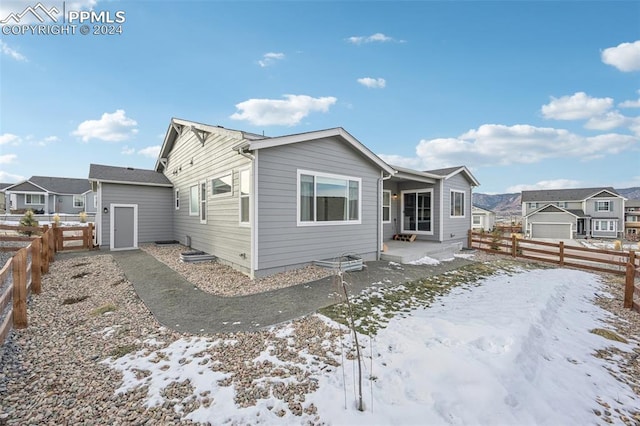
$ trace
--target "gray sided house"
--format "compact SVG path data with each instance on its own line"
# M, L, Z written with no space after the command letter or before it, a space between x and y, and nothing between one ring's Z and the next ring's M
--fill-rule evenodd
M94 213L96 209L95 193L91 191L91 188L87 179L66 178L41 176L33 176L27 180L4 188L6 211L19 212L30 209L45 214L77 214L81 212ZM15 205L10 205L13 199Z
M0 212L4 213L8 211L6 199L9 197L5 197L5 193L4 190L8 187L14 185L10 183L0 183Z
M170 123L154 171L138 171L148 173L147 178L130 179L141 212L148 194L162 181L162 201L170 191L169 208L155 206L153 210L167 221L153 238L176 240L193 248L216 256L218 260L253 277L260 277L348 254L356 254L367 260L379 259L384 241L395 234L394 222L419 238L435 242L464 241L471 222L471 187L478 183L464 167L421 172L405 169L401 172L387 164L341 127L278 137L270 137L173 118ZM108 201L103 178L98 191L102 209L109 203L124 203L119 195L110 190ZM102 247L110 234L113 221L102 218ZM122 180L114 168L110 181ZM95 166L92 164L91 180L97 182ZM149 176L153 176L154 185L145 185Z
M591 237L600 238L617 238L624 230L624 198L611 187L600 187L598 188L588 188L553 190L523 191L521 196L522 200L523 228L526 234L534 238L550 238L565 239Z
M90 164L89 181L98 198L95 224L96 228L95 245L112 250L125 250L138 248L139 244L172 238L173 206L173 194L171 182L162 174L155 171Z

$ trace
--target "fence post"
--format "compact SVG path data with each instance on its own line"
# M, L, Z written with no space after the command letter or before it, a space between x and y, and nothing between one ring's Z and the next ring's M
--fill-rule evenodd
M41 276L42 272L41 268L42 248L41 238L40 237L33 240L31 244L31 255L32 263L31 270L32 286L31 288L34 294L41 294Z
M512 234L511 237L511 254L514 259L517 255L517 238L515 234Z
M472 248L472 234L473 230L471 229L469 229L468 232L468 237L467 246L468 248Z
M559 243L559 264L560 266L564 266L564 243L565 242L561 241Z
M64 235L63 234L62 227L56 226L54 223L54 227L56 236L56 252L59 252L63 250L64 244L63 239Z
M42 259L41 266L41 270L43 274L48 273L49 265L49 242L50 236L49 229L48 225L44 225L43 228L44 232L42 236L41 245Z
M48 264L55 261L55 233L53 229L53 228L49 231L50 233L48 239Z
M94 227L93 223L89 222L88 225L87 238L86 236L87 241L86 248L89 249L93 249L93 239Z
M27 306L26 302L27 298L27 290L26 285L27 281L26 272L26 264L27 258L26 249L21 249L14 255L12 264L13 268L12 272L13 276L13 319L14 327L18 329L27 327Z
M623 308L632 308L633 304L635 281L635 252L630 250L629 257L629 261L626 266L625 292L624 301Z

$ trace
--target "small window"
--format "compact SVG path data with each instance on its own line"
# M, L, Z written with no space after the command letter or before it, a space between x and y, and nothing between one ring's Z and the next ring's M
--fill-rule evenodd
M608 212L612 211L611 208L611 201L596 201L596 211L599 212Z
M477 215L473 215L472 219L473 223L473 225L481 225L481 216Z
M250 191L251 185L250 178L251 174L249 169L240 171L240 223L244 224L248 224L250 221Z
M465 217L465 193L461 191L451 190L451 197L450 204L451 202L450 217Z
M177 211L180 207L180 202L179 189L176 189L175 192L175 208Z
M528 207L531 209L536 209L538 207L537 203L533 202L529 203L528 202Z
M202 223L206 223L207 219L206 201L207 199L206 181L204 181L200 183L200 222Z
M78 195L74 195L73 198L73 204L74 208L83 208L84 206L84 196Z
M226 173L226 174L211 178L211 192L212 196L232 195L233 191L233 173L231 172Z
M199 214L199 208L198 189L198 185L195 185L190 187L190 193L189 214L192 216L198 216Z
M26 194L25 197L25 204L38 205L43 205L44 203L44 194Z
M382 213L383 223L390 223L391 219L391 191L387 190L384 190L383 192L382 209Z
M97 203L98 205L97 200L98 202L97 198L97 194L95 193L93 193L93 205L94 209L97 209Z

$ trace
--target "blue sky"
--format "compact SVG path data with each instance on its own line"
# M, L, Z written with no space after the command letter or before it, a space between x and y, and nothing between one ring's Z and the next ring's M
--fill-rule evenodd
M72 1L42 1L43 8L69 12L94 11L93 22L67 19L67 24L77 26L75 34L33 34L22 26L39 24L31 13L6 21L0 37L0 182L16 182L34 175L87 177L90 163L151 168L172 116L272 136L341 126L390 164L420 169L466 165L482 184L475 192L491 193L516 192L525 189L602 186L621 188L640 185L640 2L484 2L367 2L289 2L120 1L76 0ZM6 20L38 1L2 1L0 20ZM94 28L119 29L122 34L92 35ZM81 24L89 24L90 34L80 35ZM108 24L106 11L111 21L124 17L122 24Z

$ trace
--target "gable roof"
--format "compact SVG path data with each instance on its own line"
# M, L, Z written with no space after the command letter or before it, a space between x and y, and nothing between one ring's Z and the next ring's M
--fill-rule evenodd
M580 210L571 210L560 207L553 204L545 204L545 205L531 212L524 217L528 217L527 218L533 215L540 213L565 213L569 214L578 218L585 217L584 211Z
M109 183L145 185L148 186L155 186L172 187L173 185L165 175L154 170L140 169L136 169L128 167L119 167L94 164L90 164L89 181L97 181Z
M42 176L33 176L27 180L4 188L5 191L16 192L47 192L62 195L76 195L83 194L91 190L88 179L69 178Z
M0 183L0 191L2 191L8 187L12 186L13 185L15 184L7 183Z
M249 140L237 148L244 148L251 151L303 142L307 142L315 140L333 137L338 137L348 144L367 159L385 171L390 174L394 174L395 170L370 150L363 144L341 127L322 130L307 132L276 137L264 138Z
M495 214L495 212L491 210L481 207L480 207L476 205L472 205L472 213L474 212L478 212L478 213L482 212L484 213Z
M479 186L480 184L479 182L471 173L465 166L458 166L454 167L444 168L425 171L427 173L439 176L445 179L451 178L452 177L459 173L463 173L473 186Z
M521 196L521 202L547 202L570 201L581 201L599 194L604 191L608 192L613 196L625 199L621 195L616 192L614 188L610 187L601 187L597 188L581 188L569 189L547 190L540 190L522 191Z

